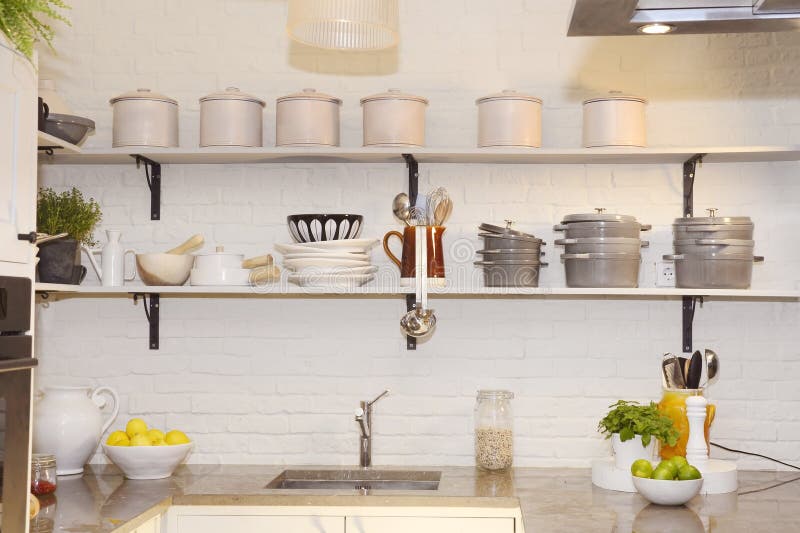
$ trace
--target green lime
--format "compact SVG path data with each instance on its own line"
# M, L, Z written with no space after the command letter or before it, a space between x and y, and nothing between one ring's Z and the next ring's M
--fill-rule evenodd
M655 469L666 469L671 473L671 477L677 476L678 471L679 467L674 464L671 460L662 460Z
M670 458L669 461L678 469L688 464L688 462L685 457L676 455Z
M687 464L679 469L678 478L680 480L694 480L702 478L701 474L697 468L688 464Z
M670 469L668 468L657 467L653 472L652 479L661 480L673 480L674 475Z
M639 459L634 462L631 466L631 472L634 476L638 477L649 478L653 471L652 465L649 460L643 459Z

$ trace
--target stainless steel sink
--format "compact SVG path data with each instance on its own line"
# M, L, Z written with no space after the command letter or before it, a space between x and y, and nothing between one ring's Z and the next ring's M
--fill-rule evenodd
M354 469L332 469L328 470L285 470L264 487L270 489L304 489L327 490L395 490L399 491L420 490L437 490L441 476L441 471L412 471L390 470Z

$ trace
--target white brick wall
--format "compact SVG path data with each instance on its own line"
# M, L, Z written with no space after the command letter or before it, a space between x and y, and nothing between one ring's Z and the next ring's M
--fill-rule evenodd
M551 298L436 299L439 331L415 352L406 351L396 323L405 309L402 299L162 299L161 351L148 351L143 309L119 298L69 299L39 309L40 384L63 382L112 385L122 394L119 427L130 416L142 416L153 425L184 428L198 443L191 462L353 464L357 459L357 428L351 417L356 404L389 386L394 392L376 407L375 464L471 464L473 395L479 387L506 387L516 392L516 464L582 466L609 449L594 429L606 406L619 398L658 399L660 353L680 349L680 301ZM429 97L428 145L472 147L476 137L475 98L508 86L544 97L544 145L569 148L580 145L581 99L615 88L649 97L648 134L652 145L790 144L800 139L799 33L777 34L566 39L569 1L402 1L402 43L397 53L347 54L317 51L289 43L284 35L285 3L238 0L196 2L143 0L105 3L74 0L71 28L60 30L58 57L42 57L42 77L53 76L76 112L94 117L98 130L87 146L110 145L110 96L144 85L180 99L181 145L198 144L198 97L231 84L267 98L265 142L274 143L274 98L308 86L342 97L342 145L360 145L360 97L394 86ZM149 221L149 197L141 171L128 167L41 167L41 184L59 187L74 185L103 202L104 226L123 229L123 242L143 251L163 250L196 231L232 250L255 254L287 240L285 215L317 209L365 214L365 236L378 237L396 226L389 211L390 199L405 186L403 165L298 164L277 166L165 166L162 222ZM680 213L680 166L422 166L422 188L446 185L456 203L445 244L477 243L476 223L512 218L552 244L552 226L562 215L602 205L653 224L641 284L653 285L652 262L670 247L669 222ZM695 345L713 348L721 355L722 377L709 393L719 407L713 437L727 444L800 462L800 336L798 303L712 301L696 313ZM713 206L728 214L754 217L759 250L768 260L756 268L754 287L798 288L800 258L796 247L800 200L797 163L703 166L696 187L696 209ZM556 248L549 244L542 285L564 285ZM372 258L395 275L381 250ZM770 463L742 460L741 465L771 468ZM469 279L472 257L459 264Z

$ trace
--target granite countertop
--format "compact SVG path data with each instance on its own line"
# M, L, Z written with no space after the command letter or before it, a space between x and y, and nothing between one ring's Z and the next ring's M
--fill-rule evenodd
M43 499L43 510L32 525L31 532L125 533L166 510L169 505L293 505L334 506L339 505L470 506L515 507L519 501L527 531L657 532L678 531L685 533L716 531L749 533L800 530L800 480L800 476L791 472L739 472L740 494L697 496L685 507L667 508L650 505L637 494L615 492L593 487L589 469L560 469L516 468L505 474L484 473L470 467L427 467L398 469L442 470L442 477L439 491L406 492L382 491L373 495L361 495L352 491L274 490L262 488L287 466L216 465L184 465L169 479L143 481L126 480L114 466L93 465L83 476L60 477L55 497Z

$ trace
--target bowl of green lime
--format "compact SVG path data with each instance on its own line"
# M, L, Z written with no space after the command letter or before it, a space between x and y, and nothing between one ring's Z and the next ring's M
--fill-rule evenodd
M663 460L654 467L650 461L643 459L635 461L631 466L632 481L639 494L652 503L660 505L672 506L683 505L689 501L700 492L703 482L702 474L697 468L689 464L685 457L675 456L669 459Z

